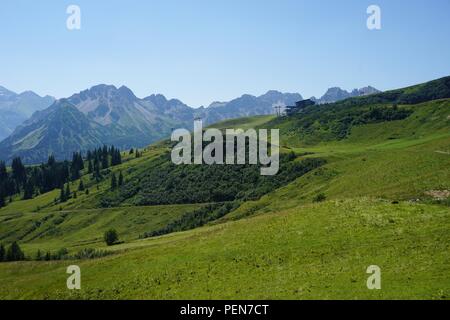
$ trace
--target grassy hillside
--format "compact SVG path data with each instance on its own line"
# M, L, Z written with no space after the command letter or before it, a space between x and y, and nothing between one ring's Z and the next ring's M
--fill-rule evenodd
M23 245L25 252L34 253L40 250L54 252L62 248L66 248L70 251L78 251L84 248L99 248L106 247L103 240L103 233L110 228L116 229L120 235L120 241L129 241L136 240L141 235L146 232L156 231L179 218L184 214L198 209L201 205L167 205L169 206L136 207L101 209L89 209L69 211L61 211L45 213L22 213L0 216L0 234L2 234L2 242L10 242L19 240Z
M411 298L448 299L450 294L449 264L450 190L450 98L423 102L423 98L446 90L446 78L437 83L436 91L427 84L364 98L356 98L330 105L315 106L294 117L275 118L271 116L232 120L214 125L219 128L279 128L287 164L294 167L312 160L321 164L295 175L295 171L282 171L278 179L259 181L253 169L231 168L172 167L166 158L172 144L163 141L144 150L142 157L124 156L124 164L104 171L104 180L98 182L85 175L81 178L91 191L63 204L57 202L58 190L27 201L17 199L0 210L0 242L8 243L17 240L30 256L39 249L55 251L63 247L74 253L83 248L107 249L102 240L103 231L115 227L124 243L108 248L112 255L94 260L0 263L0 298L42 298L225 299L229 298L288 299L332 298L345 299ZM77 263L82 269L82 291L69 293L65 288L65 267ZM366 268L374 263L382 268L382 291L368 291ZM110 174L124 172L126 184L119 191L110 191ZM230 211L222 210L222 197L214 198L212 193L219 185L226 186L221 194L230 193ZM156 205L155 194L165 199L164 205ZM181 191L187 188L191 191L180 198ZM75 189L80 181L75 181L70 188ZM140 239L141 235L154 236L149 239Z
M276 118L274 115L268 115L264 116L259 116L244 118L234 119L221 122L214 124L209 127L220 129L241 129L246 130L259 127Z
M388 202L359 199L355 200L332 201L269 214L257 217L125 245L122 253L97 260L81 261L8 263L0 265L1 298L14 298L139 299L284 299L337 298L341 299L414 298L444 299L449 297L448 266L450 215L448 208L408 204L393 205ZM82 272L82 291L70 292L65 289L66 276L64 268L73 263L80 265ZM382 268L382 291L371 291L366 289L366 268L374 263Z

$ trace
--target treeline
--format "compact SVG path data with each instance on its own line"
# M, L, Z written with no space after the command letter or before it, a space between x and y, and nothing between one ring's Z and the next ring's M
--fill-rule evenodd
M114 147L102 146L104 147L88 151L84 159L81 152L77 152L73 153L72 161L57 161L53 155L49 157L47 162L37 166L24 167L20 157L14 158L9 173L4 162L0 160L0 208L12 201L12 197L18 194L23 194L22 199L26 200L31 199L36 195L46 193L53 190L58 189L64 190L64 194L61 198L62 201L70 197L70 190L68 190L68 182L78 180L81 176L83 171L87 166L87 171L97 180L102 179L101 170L123 163L120 150ZM84 187L79 187L84 190Z
M3 244L0 244L0 262L12 262L29 260L34 261L43 261L66 260L78 260L91 259L103 257L112 254L110 251L87 248L81 250L74 254L70 255L68 250L65 247L55 252L45 251L38 250L34 256L28 256L27 258L25 254L22 250L17 242L13 242L11 245L6 248Z
M407 119L414 111L407 108L399 108L397 104L386 106L369 106L364 108L360 105L348 106L355 101L350 99L342 103L339 102L335 104L313 106L306 109L301 113L296 114L289 118L289 126L284 129L287 135L292 136L307 143L317 143L323 141L337 140L344 139L349 136L353 127L357 125L385 122ZM276 127L281 122L286 120L279 118L271 122L271 126Z
M178 219L170 223L164 227L158 230L151 232L147 232L140 236L140 238L146 238L158 236L176 232L190 230L204 225L209 222L216 220L224 216L234 210L238 208L240 204L239 202L230 202L228 203L218 203L207 205L191 212L188 212Z
M25 255L21 249L17 242L13 242L6 250L5 246L2 244L0 244L0 262L20 261L25 260Z
M409 109L400 108L395 104L391 107L372 107L368 110L356 111L352 111L340 117L333 119L332 118L328 119L332 134L339 139L345 139L351 132L353 126L400 120L406 119L414 112ZM308 126L304 128L307 130L312 127Z
M114 166L118 165L122 163L121 153L120 150L112 146L109 148L106 146L102 147L92 151L88 151L86 159L88 164L88 173L93 175L97 180L101 179L101 170L109 168L110 166Z

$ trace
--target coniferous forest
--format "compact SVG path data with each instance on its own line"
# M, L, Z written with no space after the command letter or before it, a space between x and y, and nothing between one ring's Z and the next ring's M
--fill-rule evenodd
M118 165L122 163L122 158L120 150L112 145L111 147L105 146L92 150L87 151L85 155L80 152L74 152L71 161L57 161L53 155L49 156L48 161L36 166L25 166L20 157L14 158L9 169L4 162L0 160L0 208L5 206L12 201L12 197L19 197L24 200L29 200L40 194L43 194L56 189L61 189L60 201L65 202L71 195L68 183L80 179L82 170L86 170L94 179L98 180L102 179L101 170ZM80 185L80 191L85 191L81 180Z

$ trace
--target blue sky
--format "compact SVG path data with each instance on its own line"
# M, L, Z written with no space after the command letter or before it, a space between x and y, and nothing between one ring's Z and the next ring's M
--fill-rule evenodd
M322 95L328 87L337 86L347 89L371 85L383 90L415 84L450 74L450 1L446 0L313 0L309 1L293 0L127 0L70 0L15 1L2 0L0 4L0 85L18 92L32 90L40 94L48 94L61 98L100 83L129 86L140 98L155 93L161 93L170 98L177 98L194 107L206 105L216 100L226 101L246 93L260 95L271 89L289 92L298 92L306 97ZM382 11L382 30L371 31L366 28L367 7L372 4L379 5ZM66 9L71 3L81 7L81 31L69 31L66 27Z

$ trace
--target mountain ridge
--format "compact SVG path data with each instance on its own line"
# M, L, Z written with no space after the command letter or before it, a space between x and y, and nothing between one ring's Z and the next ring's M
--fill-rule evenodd
M15 128L21 124L35 112L49 107L56 99L48 95L44 96L41 96L32 91L25 91L18 94L4 87L0 86L0 141L7 137L13 132Z
M381 93L381 91L371 86L367 86L359 89L354 89L350 92L339 87L332 87L328 89L322 97L318 99L314 97L310 98L318 104L332 103L354 97L363 96L379 93Z
M137 97L132 90L125 86L118 87L106 84L100 84L74 94L70 97L57 100L45 110L37 110L28 120L24 121L14 129L8 138L0 142L0 158L8 162L14 157L20 155L27 164L46 161L48 156L53 154L60 160L69 158L72 152L92 149L94 140L98 145L107 144L112 144L119 148L124 149L135 147L139 148L167 137L176 128L183 128L192 129L194 118L201 117L206 125L230 119L259 115L269 115L275 113L274 106L282 106L291 105L304 98L298 93L285 93L274 90L270 90L263 94L258 96L247 94L226 102L214 102L207 108L203 107L195 109L176 99L169 99L161 94L155 94L142 98ZM59 130L59 138L55 139L48 136L49 131L54 133L52 126L59 128L61 124L53 122L45 124L46 118L59 119L51 116L61 106L65 106L66 117L59 117L63 119L74 115L78 119L72 124L68 125L67 130ZM73 110L69 114L67 105L71 105L80 112L75 115ZM6 96L14 94L3 87L2 93ZM24 96L35 96L33 92L24 92ZM37 132L35 127L36 123L40 124L41 131ZM90 128L84 137L86 128ZM81 125L77 130L76 124ZM55 154L56 150L61 154ZM77 134L81 137L76 138Z

